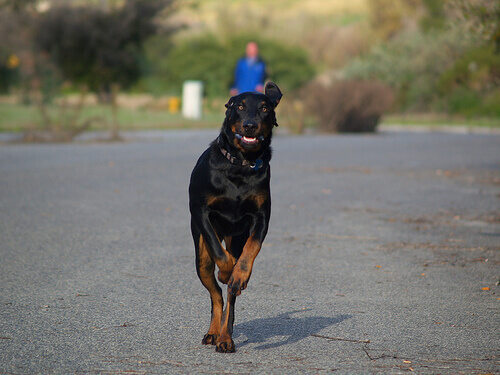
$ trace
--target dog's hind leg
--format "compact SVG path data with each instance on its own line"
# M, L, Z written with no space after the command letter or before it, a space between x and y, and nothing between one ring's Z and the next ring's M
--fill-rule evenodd
M221 330L221 322L223 311L223 302L222 291L217 282L214 275L215 265L208 252L207 245L199 231L198 232L196 227L192 228L196 251L196 268L199 279L208 291L209 291L211 300L211 322L207 333L201 342L206 345L209 344L215 345Z
M235 352L235 346L232 338L234 319L234 311L236 296L228 289L226 308L224 312L222 323L221 332L216 344L216 351L223 353L230 353Z

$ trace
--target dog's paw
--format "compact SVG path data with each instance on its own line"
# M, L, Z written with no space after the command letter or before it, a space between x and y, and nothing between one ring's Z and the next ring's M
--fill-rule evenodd
M228 283L228 289L232 295L238 296L240 295L242 290L246 289L247 283L247 281L241 281L243 280L237 278L231 277L231 278Z
M216 345L216 342L218 338L218 335L214 334L206 334L203 339L202 342L203 345Z
M234 353L235 351L235 347L234 343L232 339L230 339L227 341L218 342L216 345L216 351L222 353Z
M238 268L236 266L227 284L228 285L228 289L232 295L239 296L242 290L246 289L250 276L249 272L243 272Z

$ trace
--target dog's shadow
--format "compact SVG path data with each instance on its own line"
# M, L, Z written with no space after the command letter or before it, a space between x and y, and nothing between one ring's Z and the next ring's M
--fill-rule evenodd
M351 315L341 315L329 317L322 317L318 316L308 317L295 317L291 315L305 312L310 310L299 310L283 313L275 317L258 319L240 323L235 326L233 338L244 340L237 344L240 348L249 344L262 344L255 349L269 349L295 343L314 334L316 334L324 328L337 324L352 317Z

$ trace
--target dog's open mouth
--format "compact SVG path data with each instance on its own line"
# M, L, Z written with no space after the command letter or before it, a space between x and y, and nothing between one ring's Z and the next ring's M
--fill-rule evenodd
M262 136L255 137L251 136L236 134L236 138L239 140L241 145L244 146L248 146L250 147L258 145L260 142L264 140L264 137Z
M250 144L254 144L258 143L259 140L258 139L254 137L242 136L241 140L245 143Z

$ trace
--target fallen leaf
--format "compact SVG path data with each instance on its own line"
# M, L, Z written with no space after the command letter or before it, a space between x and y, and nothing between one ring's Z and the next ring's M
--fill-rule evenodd
M411 364L412 362L408 360L404 360L402 361L406 364Z
M426 274L425 273L421 273L421 276L426 276Z
M375 265L375 268L381 268L383 267L379 265Z
M482 290L487 291L491 290L490 289L490 287L483 287Z

